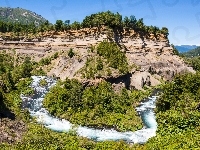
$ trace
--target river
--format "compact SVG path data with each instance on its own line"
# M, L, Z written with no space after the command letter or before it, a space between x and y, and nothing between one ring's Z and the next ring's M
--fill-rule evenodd
M30 86L35 90L35 94L31 96L27 96L21 95L22 103L22 107L23 109L27 108L29 111L31 116L35 117L37 121L37 122L42 124L46 127L54 131L61 132L67 132L72 129L76 131L77 135L84 137L86 137L96 141L114 140L115 141L119 140L123 140L129 143L138 143L142 144L144 143L150 138L156 135L157 124L156 121L154 111L153 111L155 107L155 103L157 96L155 96L157 92L157 91L147 98L142 102L140 104L136 109L139 115L140 115L143 122L144 126L141 130L138 130L134 132L131 131L127 132L120 132L113 129L98 129L81 126L75 126L68 121L63 119L60 119L50 115L48 111L43 107L42 102L44 98L44 97L48 92L52 86L56 85L56 80L52 78L44 76L32 76L33 80L32 84ZM41 87L39 84L41 79L45 79L48 83L45 87Z

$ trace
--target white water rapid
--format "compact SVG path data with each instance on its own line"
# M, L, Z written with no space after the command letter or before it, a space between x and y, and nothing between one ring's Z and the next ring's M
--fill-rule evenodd
M118 140L123 140L129 143L140 143L140 144L144 143L150 138L156 135L157 124L155 118L155 116L153 110L155 107L156 96L152 96L148 98L143 102L141 102L139 107L135 108L141 117L145 126L143 129L133 132L119 132L113 129L97 129L80 126L76 127L75 130L77 133L77 135L89 138L98 141L113 140L117 141ZM32 76L33 80L31 87L35 90L35 94L33 96L29 97L22 95L21 94L22 104L22 108L28 108L29 111L31 116L36 117L37 121L47 127L55 131L62 132L68 132L74 126L69 121L62 119L62 120L53 116L50 115L46 109L42 107L42 102L46 93L48 92L50 88L56 84L56 80L55 79L43 76ZM40 87L39 83L41 79L45 79L47 81L48 85L44 87Z

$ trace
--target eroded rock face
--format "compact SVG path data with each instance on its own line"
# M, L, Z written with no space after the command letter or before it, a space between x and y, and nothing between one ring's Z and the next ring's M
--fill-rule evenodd
M194 70L186 65L182 59L176 55L173 54L173 49L170 45L168 39L162 35L158 35L158 37L154 37L154 35L141 35L134 31L135 30L125 29L119 33L113 33L113 37L107 34L108 30L105 26L100 28L89 28L78 30L71 30L66 32L60 33L61 32L45 33L40 41L23 42L19 42L13 46L12 42L4 42L0 47L6 48L11 48L15 47L18 55L27 55L33 57L35 61L39 61L39 60L48 56L53 53L60 51L63 53L67 52L71 47L76 54L76 57L70 58L66 56L59 56L57 59L52 61L51 66L45 70L49 76L53 75L53 74L63 80L67 78L75 78L81 81L85 82L89 85L95 84L101 80L96 81L96 79L85 80L79 75L78 77L77 73L85 64L88 58L95 54L88 53L88 48L95 46L99 43L105 40L108 41L110 40L115 41L126 55L129 65L133 65L139 67L134 71L130 71L131 76L122 76L118 73L112 72L112 77L102 77L103 80L108 80L112 78L114 79L109 81L109 82L113 83L113 87L117 90L122 89L120 88L125 87L129 89L133 88L140 89L145 86L154 86L160 83L159 81L160 79L169 81L173 79L176 74L181 74L187 72L194 72Z
M81 56L79 57L77 57L75 56L71 58L67 56L62 56L55 60L53 63L54 64L50 70L47 74L47 75L51 76L53 74L58 77L60 77L61 80L65 80L67 78L71 79L76 77L76 72L80 70L85 64L87 60L87 50L84 50L80 52L75 50L73 51L77 53Z
M134 88L140 89L145 85L149 86L153 82L151 81L154 77L154 79L162 79L167 81L171 81L177 73L178 74L182 74L188 72L195 72L192 68L187 66L182 59L178 56L173 54L173 50L171 46L166 42L164 43L160 41L156 41L156 46L149 47L151 46L145 45L147 46L143 48L138 50L133 49L129 49L126 55L129 61L128 61L130 65L134 64L140 67L141 68L137 73L133 74L133 78L131 84L131 86L136 87ZM143 72L149 73L149 77L148 78L143 76L144 74ZM144 44L146 42L145 39L143 40ZM160 83L158 82L154 82L158 84Z

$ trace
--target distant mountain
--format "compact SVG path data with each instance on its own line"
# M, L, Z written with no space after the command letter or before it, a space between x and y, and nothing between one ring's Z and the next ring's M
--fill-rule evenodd
M191 57L200 56L200 46L196 48L187 52L182 53L183 55L187 57Z
M36 25L40 25L40 24L45 22L47 20L44 18L40 15L36 14L36 13L29 10L23 9L18 7L16 8L4 7L0 7L0 21L11 22L18 22L23 24L27 24L34 23Z
M181 45L179 46L175 46L176 49L181 53L183 53L196 48L199 46L193 45Z

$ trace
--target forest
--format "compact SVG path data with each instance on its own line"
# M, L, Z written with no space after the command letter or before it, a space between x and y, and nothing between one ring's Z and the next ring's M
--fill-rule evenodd
M182 53L183 56L190 57L195 57L199 56L200 52L200 47L198 47L194 49L187 52Z
M143 21L143 17L137 20L133 14L129 17L125 16L124 18L118 13L112 13L111 11L107 11L105 12L101 12L94 14L85 17L82 22L79 22L75 21L72 23L70 23L70 20L64 20L66 21L61 20L57 20L55 24L50 23L48 20L44 21L39 25L35 24L34 22L30 22L27 24L22 23L18 22L6 22L2 20L0 22L0 32L4 33L9 32L13 32L15 36L31 34L36 35L40 32L42 33L48 31L58 31L77 30L83 28L99 27L103 25L107 26L114 31L119 30L119 31L123 29L124 28L128 28L133 29L142 34L149 34L151 33L155 35L159 34L163 34L167 39L168 33L169 35L168 30L165 26L160 29L155 26L146 26Z

